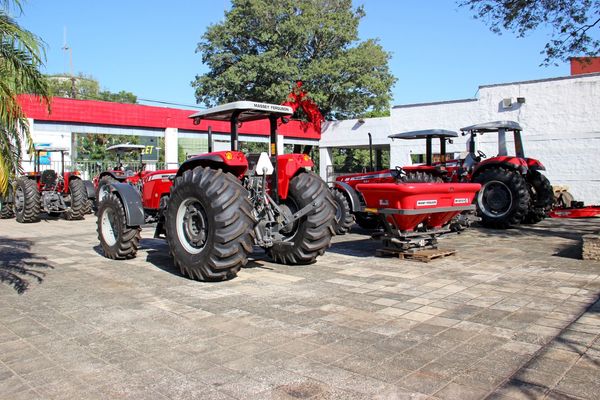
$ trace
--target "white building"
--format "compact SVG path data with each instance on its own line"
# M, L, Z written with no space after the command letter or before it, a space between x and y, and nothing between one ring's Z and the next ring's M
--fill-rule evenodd
M501 120L515 120L524 127L523 139L526 156L540 160L546 167L545 173L553 185L567 185L577 200L590 204L600 204L599 154L600 150L600 73L587 74L539 80L479 86L479 98L423 104L401 105L392 108L390 117L368 119L325 122L320 142L321 176L325 179L333 148L364 147L368 144L368 133L371 133L374 146L390 148L390 167L411 165L411 154L424 154L425 142L392 140L387 135L406 131L435 128L453 130L458 132L460 128L479 123ZM497 154L497 138L495 134L478 136L478 147L491 157ZM460 137L448 147L448 152L461 152L466 150L466 137Z

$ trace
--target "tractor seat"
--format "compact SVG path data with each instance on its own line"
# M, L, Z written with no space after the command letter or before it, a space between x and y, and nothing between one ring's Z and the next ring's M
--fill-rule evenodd
M50 169L46 170L44 170L41 174L41 183L46 186L55 186L57 179L57 175L55 171Z

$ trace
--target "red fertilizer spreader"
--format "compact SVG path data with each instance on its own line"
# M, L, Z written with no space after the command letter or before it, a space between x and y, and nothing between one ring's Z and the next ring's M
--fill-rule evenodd
M362 195L366 204L365 212L373 213L378 215L385 229L381 234L386 249L396 249L400 251L405 251L413 248L436 247L439 236L447 233L460 231L472 221L477 220L474 216L475 206L473 200L481 185L476 183L414 183L406 184L384 183L357 184L357 189Z

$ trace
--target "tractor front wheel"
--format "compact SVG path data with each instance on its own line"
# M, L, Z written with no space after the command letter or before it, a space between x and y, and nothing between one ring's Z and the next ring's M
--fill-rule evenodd
M10 185L9 184L8 192L8 196L5 198L1 196L0 197L0 219L9 219L14 217L15 216L14 209L14 204L11 202L6 201L12 197L12 189Z
M17 181L15 192L15 201L14 206L17 222L26 223L37 222L40 218L41 205L40 200L41 197L37 187L37 181L25 178L22 178Z
M136 226L133 227L127 226L125 211L120 199L115 193L108 193L105 197L98 210L97 229L98 235L105 257L118 260L135 258L139 246L139 242L141 237L141 228Z
M351 212L349 204L345 195L341 191L333 189L332 194L336 204L336 209L334 221L334 230L337 235L342 235L350 231L351 228L354 223L354 216Z
M168 205L165 225L167 238L175 263L183 274L193 279L214 281L233 278L247 262L247 258L253 247L253 231L254 219L247 191L233 175L209 168L197 167L192 170L185 171L182 176L177 177L172 187Z
M530 224L534 224L544 220L552 208L554 203L554 194L552 186L547 178L538 171L530 171L527 179L530 191L531 201L530 207L522 223Z
M65 219L70 220L79 220L83 219L86 212L87 202L87 192L84 185L83 181L80 179L72 179L69 183L70 202L70 206L65 212Z
M267 248L267 253L275 262L294 265L311 263L329 247L331 238L333 234L333 225L335 217L335 202L325 183L314 173L306 172L297 175L290 180L288 197L280 207L289 209L290 216L305 207L314 204L314 210L287 226L279 232L282 236L282 240L274 242L272 247Z
M474 178L474 182L482 184L482 186L476 198L476 203L479 216L482 218L482 224L487 227L501 229L505 229L512 225L517 225L521 223L528 210L530 200L530 196L525 179L518 172L499 167L486 169Z

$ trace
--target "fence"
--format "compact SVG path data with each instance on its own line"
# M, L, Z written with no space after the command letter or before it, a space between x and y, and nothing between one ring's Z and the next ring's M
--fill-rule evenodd
M78 171L83 179L88 179L90 180L101 172L107 170L113 170L116 166L116 161L89 161L65 161L64 166L65 172L69 172ZM62 171L62 165L60 161L51 161L48 163L40 165L40 170L52 169L59 173ZM151 171L158 170L166 168L165 163L149 162L145 164L144 170ZM123 162L122 165L125 170L140 171L140 164L135 162ZM34 161L22 161L21 165L26 172L34 171Z

